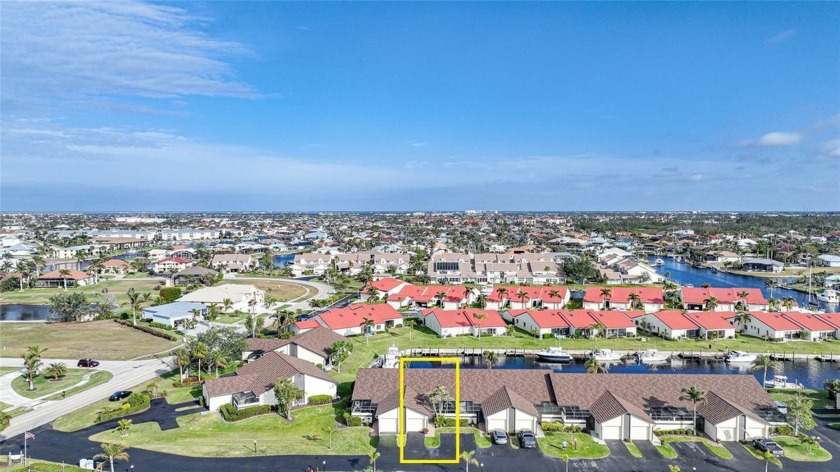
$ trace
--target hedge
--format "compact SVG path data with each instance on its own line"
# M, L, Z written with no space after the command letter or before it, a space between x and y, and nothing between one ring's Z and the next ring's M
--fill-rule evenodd
M174 331L173 327L167 324L158 322L149 322L149 326L153 328L161 329L167 331Z
M270 405L262 405L240 409L238 409L232 404L225 404L220 408L220 412L224 420L230 422L238 421L252 417L269 413L273 410Z
M445 417L440 420L443 427L454 427L456 424L455 418L447 418ZM469 422L469 420L465 419L461 419L460 422L460 427L464 427L468 426Z
M131 322L119 319L115 319L114 321L122 325L130 327L144 332L158 337L172 341L178 341L177 337L165 332L160 331L154 328L149 327L140 325L133 325Z
M550 422L541 422L540 425L542 430L546 432L559 432L563 431L565 426L562 422L556 421Z
M330 395L313 395L309 397L309 405L319 405L331 403L334 398Z
M76 466L70 465L47 463L32 463L32 464L11 469L10 472L89 472L89 470L83 469Z
M99 412L95 421L95 423L100 423L112 419L126 416L146 410L150 407L151 399L150 395L147 393L133 394L119 407L111 409L104 409Z
M362 420L361 418L352 416L349 412L344 412L343 416L345 421L346 425L351 427L356 426L361 426L362 424Z

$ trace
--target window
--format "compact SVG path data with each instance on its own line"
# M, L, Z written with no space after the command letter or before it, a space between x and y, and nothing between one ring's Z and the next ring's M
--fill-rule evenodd
M436 262L434 266L435 267L435 271L439 272L450 271L457 271L459 268L459 262Z

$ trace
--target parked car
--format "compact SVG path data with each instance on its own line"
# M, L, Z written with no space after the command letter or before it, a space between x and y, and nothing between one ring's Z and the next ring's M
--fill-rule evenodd
M78 367L83 367L92 368L97 367L101 364L99 362L90 358L83 358L78 361L77 366Z
M776 457L780 457L784 456L784 450L773 440L769 438L758 438L753 441L754 446L761 451L769 451L772 455Z
M132 393L132 391L118 391L114 393L108 398L111 401L118 401L129 397Z
M493 443L499 445L503 445L508 443L508 440L506 432L499 430L493 430L490 434Z
M519 446L522 448L535 448L537 445L536 438L534 434L531 430L526 429L518 432L517 437L518 435Z

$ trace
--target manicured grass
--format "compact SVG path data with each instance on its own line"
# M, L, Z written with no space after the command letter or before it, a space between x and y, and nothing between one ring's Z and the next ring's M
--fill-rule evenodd
M62 378L57 381L53 381L50 377L49 379L43 375L43 370L47 367L46 362L42 370L42 374L37 376L33 379L33 383L36 390L32 391L28 391L29 383L22 375L17 377L13 380L11 385L13 390L20 395L32 399L37 398L67 389L80 382L85 374L91 372L84 369L67 369L67 374Z
M46 399L48 400L61 400L81 392L105 383L111 380L113 376L112 373L105 371L99 371L94 373L86 383L69 389L64 394L58 393Z
M69 287L66 293L78 292L87 294L89 299L95 294L101 293L102 289L107 288L109 294L114 295L118 303L125 309L128 305L128 292L132 287L138 293L151 292L153 299L156 294L154 288L164 282L153 279L133 279L131 280L102 280L97 284L78 287ZM65 292L63 288L33 288L26 289L22 292L18 291L3 293L2 304L48 304L49 298L59 293Z
M544 437L537 440L540 449L544 454L554 457L561 457L565 454L568 454L570 458L583 458L594 459L606 457L610 454L609 447L596 443L592 437L588 434L580 433L561 433L547 432ZM567 443L565 450L562 446L564 439Z
M39 460L30 458L27 466L15 466L14 468L8 469L8 472L89 472L89 470L80 468L71 464L63 464ZM6 465L6 458L0 461L0 465Z
M829 423L827 426L832 429L840 431L840 422L837 422L833 423Z
M245 279L222 280L219 284L229 284L252 285L266 292L266 296L275 298L281 301L286 301L306 296L309 297L315 295L316 291L306 286L287 280L280 279L268 280L251 280Z
M756 459L763 462L765 460L762 451L760 451L750 444L741 444L746 451ZM779 459L774 456L769 462L775 465L781 469L782 465Z
M668 443L663 443L663 444L655 446L658 452L665 458L672 459L678 457L676 452Z
M642 458L643 456L641 452L637 446L634 443L625 441L624 443L628 450L631 455L636 458Z
M233 457L254 455L254 441L257 441L257 455L307 454L312 455L357 454L367 454L374 451L377 441L369 436L370 429L366 427L344 428L332 434L332 449L329 448L329 435L323 429L336 424L336 412L331 404L294 411L294 422L286 423L282 417L272 413L233 423L225 423L218 414L195 414L178 417L179 428L162 432L157 423L145 423L132 426L127 436L121 436L111 431L102 432L90 437L95 442L116 442L132 447L195 457Z
M813 408L827 408L831 403L828 398L826 390L794 389L769 389L770 396L775 400L786 403L799 394L813 401Z
M424 438L424 443L427 448L436 448L440 446L440 438L441 434L454 434L456 431L454 427L444 427L440 428L435 428L435 436ZM490 439L486 437L484 437L478 429L469 427L462 427L460 429L462 433L473 433L477 447L482 448L486 448L492 446Z
M690 436L664 436L660 438L664 444L675 442L700 442L713 454L718 457L724 459L732 459L733 457L731 453L727 448L720 444L718 444L702 437Z
M773 439L785 450L785 457L794 461L823 462L828 461L832 459L832 455L822 447L813 446L810 454L806 445L798 438L787 436L778 436Z
M44 354L44 363L48 364L50 358L74 359L88 357L100 360L126 360L163 351L175 347L178 343L154 336L109 320L104 320L84 323L2 323L3 340L2 357L18 357L25 352L28 346L39 345L46 350Z
M22 367L0 367L0 376L13 372L21 371ZM5 325L4 327L4 332L5 330Z

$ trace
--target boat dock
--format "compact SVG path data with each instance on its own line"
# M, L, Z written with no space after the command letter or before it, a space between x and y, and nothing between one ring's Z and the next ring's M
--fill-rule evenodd
M535 357L542 349L504 348L497 348L487 349L475 347L463 347L459 348L414 348L401 350L401 357L465 357L482 356L487 352L492 352L499 357ZM772 359L778 361L799 361L816 360L822 362L840 362L840 354L809 353L797 353L782 351L771 351L757 354L766 354ZM712 362L723 361L723 351L676 351L658 350L662 354L685 360L702 360ZM563 350L575 359L585 359L592 350L567 350ZM619 354L624 359L634 358L635 354L644 350L619 350L613 349L612 352Z

